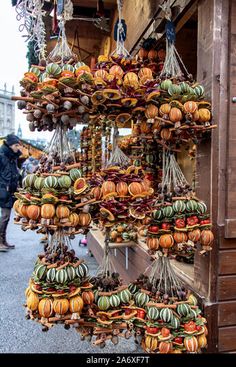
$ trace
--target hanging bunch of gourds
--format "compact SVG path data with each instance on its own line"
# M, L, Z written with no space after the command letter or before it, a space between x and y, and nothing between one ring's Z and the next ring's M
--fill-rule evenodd
M130 126L131 120L135 123L142 122L142 126L146 125L145 131L150 130L161 143L174 144L182 139L195 139L202 136L204 132L214 127L211 122L211 104L204 99L204 89L202 85L176 79L164 79L154 75L152 70L148 67L144 67L135 60L128 60L116 55L109 57L100 55L95 70L91 70L88 66L81 62L59 65L55 63L50 63L45 66L33 66L24 76L21 82L23 88L21 97L12 97L18 101L18 108L24 110L31 131L53 130L59 122L65 129L72 128L78 123L88 123L91 115L93 119L100 118L101 113L115 125L119 127Z
M122 169L118 166L113 166L103 169L99 174L95 174L88 181L91 188L90 194L93 199L100 201L99 206L99 213L94 213L93 219L98 222L102 228L107 227L122 226L121 224L125 219L125 223L137 221L144 219L146 215L150 210L154 199L153 198L154 191L150 186L150 182L148 179L144 179L144 175L140 167L130 166L126 169Z
M203 202L190 197L182 198L175 197L172 201L157 203L156 207L154 206L152 214L152 222L147 226L148 235L146 243L150 253L152 253L158 250L169 254L187 258L192 257L198 243L202 248L202 253L204 253L211 250L214 238L211 228L212 224L209 217L206 204Z
M37 172L26 176L23 181L23 188L18 190L15 195L17 199L14 204L14 209L16 214L15 219L15 223L21 225L23 230L31 229L40 231L44 228L53 231L57 231L61 227L70 234L75 234L89 227L92 218L89 212L90 208L88 204L92 204L94 200L87 199L90 189L85 180L82 176L82 172L80 168L80 163L76 163L67 165L64 163L58 166L47 163L52 159L45 156L41 158L40 168Z

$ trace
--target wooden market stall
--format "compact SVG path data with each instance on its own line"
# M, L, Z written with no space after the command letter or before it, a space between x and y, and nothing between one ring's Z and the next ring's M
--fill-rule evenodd
M173 12L177 33L177 46L182 57L189 70L193 73L198 81L204 85L208 96L212 101L212 110L215 123L219 126L211 133L211 140L205 141L198 147L196 164L197 176L197 196L203 199L210 209L212 218L215 237L213 250L204 257L196 252L193 265L181 263L175 261L174 266L179 276L183 278L198 295L202 301L209 326L208 347L208 352L236 352L236 200L235 189L236 185L235 162L236 157L235 142L236 129L234 120L235 110L235 55L234 51L235 33L236 1L210 0L200 1L182 1L174 2ZM155 9L152 1L148 1L142 6L138 0L132 4L137 11L129 11L130 2L124 2L124 17L128 26L129 38L127 42L128 48L132 54L137 53L141 41L156 32L164 34L164 30L157 3ZM140 240L138 245L127 249L123 247L115 249L112 256L117 269L126 281L133 280L146 269L150 262L146 247ZM88 235L89 248L99 263L102 259L104 238L100 232L92 229ZM180 154L179 161L185 174L190 177L188 161L185 154ZM146 17L139 15L143 10Z

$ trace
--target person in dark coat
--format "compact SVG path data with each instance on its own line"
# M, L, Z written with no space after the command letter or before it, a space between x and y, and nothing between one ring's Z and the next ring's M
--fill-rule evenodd
M17 189L19 177L19 171L17 165L17 160L21 154L20 147L21 143L18 137L12 134L7 135L6 139L3 144L0 148L0 251L2 252L11 249L15 248L15 246L11 245L7 242L6 237L7 226L10 218L11 210L13 206L14 202L14 193Z

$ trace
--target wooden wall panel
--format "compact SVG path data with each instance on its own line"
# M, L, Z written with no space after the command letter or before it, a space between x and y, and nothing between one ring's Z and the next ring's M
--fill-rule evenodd
M199 2L198 9L198 27L197 62L197 80L203 84L208 98L212 98L213 84L213 59L214 53L212 52L214 45L214 0L208 1L204 0ZM205 201L210 211L212 212L211 202L212 204L212 170L211 147L211 140L209 139L204 141L198 146L197 151L198 155L196 164L197 182L197 187L196 191L198 197ZM211 268L210 265L215 257L214 253L204 257L203 257L197 253L195 254L194 269L194 275L196 287L199 293L209 298L209 277L211 277L210 272ZM210 297L215 297L210 295Z
M219 243L219 249L236 249L236 239L229 239L224 238L225 233L225 229L224 225L220 227L219 228L219 233L218 237Z
M236 104L232 103L232 99L236 94L236 53L235 51L236 33L235 23L236 19L236 2L231 0L230 5L230 29L229 44L230 48L229 61L229 73L231 82L229 86L229 97L228 101L229 113L229 126L228 124L229 137L227 147L227 168L226 177L227 181L226 204L225 236L228 238L236 238L236 189L235 191L236 183L236 128L235 124L236 108Z
M236 250L228 250L224 251L220 251L219 256L219 274L221 275L232 274L236 274Z
M218 308L218 324L221 328L223 326L236 325L236 299L235 301L229 302L223 302L219 303Z
M218 282L218 297L219 301L231 300L236 299L236 275L231 275L227 276L220 276Z
M219 331L219 350L220 352L235 351L236 341L236 326L231 326L233 327L228 327L220 328Z

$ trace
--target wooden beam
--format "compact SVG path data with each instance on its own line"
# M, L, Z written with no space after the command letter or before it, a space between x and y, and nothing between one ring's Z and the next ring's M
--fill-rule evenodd
M197 2L198 1L194 2L192 6L190 7L179 21L176 26L176 32L177 34L180 30L185 24L192 16L197 10L198 6L197 7Z

